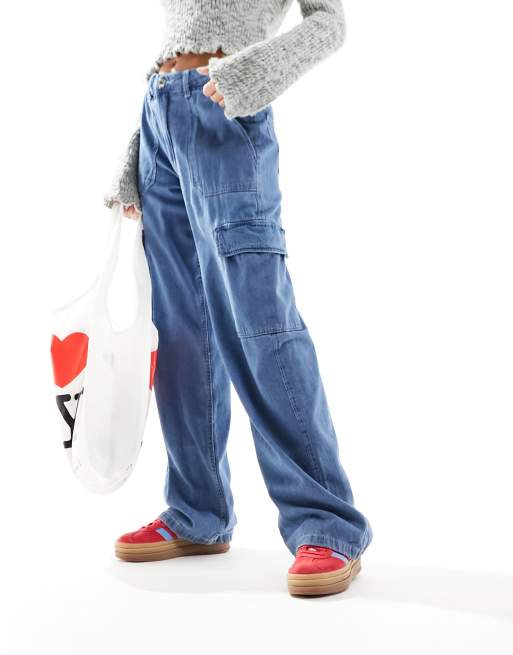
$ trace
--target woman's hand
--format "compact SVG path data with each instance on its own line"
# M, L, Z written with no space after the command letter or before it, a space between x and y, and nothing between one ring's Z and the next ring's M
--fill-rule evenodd
M219 92L215 83L211 78L203 87L203 93L208 97L214 102L218 103L221 107L225 107L224 99L223 95ZM208 65L206 66L197 67L196 69L199 73L207 75L209 74L209 69Z
M137 220L142 216L141 212L133 205L129 205L131 206L124 207L123 210L123 215L128 218L135 220Z

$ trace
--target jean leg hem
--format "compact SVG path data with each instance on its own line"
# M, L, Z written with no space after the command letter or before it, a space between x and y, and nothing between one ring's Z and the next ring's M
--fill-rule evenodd
M164 511L159 517L172 531L176 533L178 537L185 539L194 543L207 544L228 543L232 540L233 530L222 533L217 533L208 537L195 534L183 526L172 517L168 511Z
M346 555L352 559L358 559L366 549L370 542L364 540L362 545L345 542L342 540L327 535L305 534L296 540L294 555L300 546L305 545L312 545L330 548L335 551Z

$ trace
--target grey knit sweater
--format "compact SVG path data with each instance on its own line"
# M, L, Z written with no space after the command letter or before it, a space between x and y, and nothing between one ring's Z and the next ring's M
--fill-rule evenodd
M219 47L225 53L225 57L211 57L208 62L210 76L224 97L226 118L231 119L237 116L252 115L269 104L303 74L342 45L345 34L345 23L341 0L298 0L303 20L287 32L276 34L293 0L161 0L166 12L166 40L147 78L167 59L174 57L179 52L215 52ZM139 128L137 128L130 140L110 192L105 198L105 204L109 207L118 202L126 206L133 205L140 211L138 184Z

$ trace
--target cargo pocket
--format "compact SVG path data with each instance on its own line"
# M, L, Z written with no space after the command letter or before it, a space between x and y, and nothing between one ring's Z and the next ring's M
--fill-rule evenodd
M215 228L215 234L217 249L222 261L225 282L238 334L242 338L302 329L304 325L296 307L292 284L285 260L287 254L284 231L277 223L260 220L253 220L240 223L229 223Z

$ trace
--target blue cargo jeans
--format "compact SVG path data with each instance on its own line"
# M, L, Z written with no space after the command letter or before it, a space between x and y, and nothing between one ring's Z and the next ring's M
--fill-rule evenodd
M152 281L153 319L159 333L159 352L154 384L155 395L168 457L165 497L168 507L159 517L181 537L199 543L229 542L236 524L226 448L230 422L230 382L234 387L249 417L257 457L269 494L279 511L279 530L286 545L293 554L302 543L330 547L355 559L365 550L373 535L367 518L355 507L351 486L339 460L338 444L319 371L315 349L307 327L296 306L291 280L286 265L287 249L280 217L279 152L271 104L252 116L227 118L222 107L203 94L202 88L209 78L195 69L153 75L149 81L142 112L139 164L139 189L142 203L143 241Z

